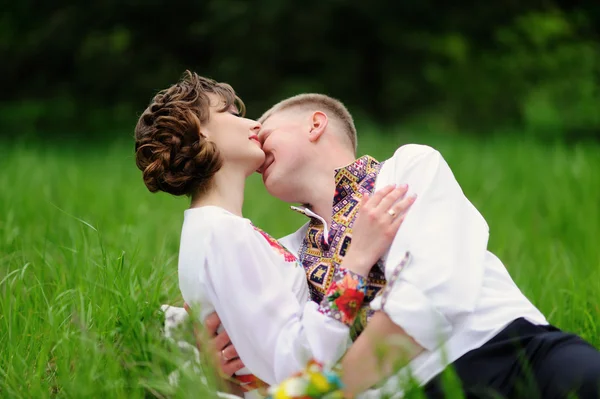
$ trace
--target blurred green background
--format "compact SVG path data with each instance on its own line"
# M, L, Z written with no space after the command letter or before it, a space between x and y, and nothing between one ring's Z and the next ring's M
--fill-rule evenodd
M24 0L4 3L0 20L0 121L3 133L12 136L41 131L86 136L132 127L135 118L158 90L175 82L186 68L231 84L248 105L250 117L258 117L268 106L286 96L305 91L322 92L343 100L358 119L454 133L483 135L511 132L551 139L600 138L600 3L596 1L547 0L482 2L427 0L375 1L309 0L300 3L271 0L206 0L198 1L124 0L39 2Z
M185 68L233 85L247 105L249 117L257 117L273 103L298 92L317 91L342 99L356 118L359 134L359 154L368 153L383 161L399 146L413 141L440 149L466 194L490 225L490 250L500 257L522 292L558 327L577 333L600 348L600 38L600 2L547 0L482 2L309 0L302 3L264 0L37 2L25 0L3 4L0 18L0 300L0 397L198 398L214 396L215 383L204 386L196 373L184 372L180 385L170 385L168 376L192 357L163 339L161 303L181 304L177 275L177 256L183 211L189 204L187 199L148 193L134 162L133 126L153 95L178 80ZM277 238L292 231L305 220L266 192L257 174L248 179L244 215Z

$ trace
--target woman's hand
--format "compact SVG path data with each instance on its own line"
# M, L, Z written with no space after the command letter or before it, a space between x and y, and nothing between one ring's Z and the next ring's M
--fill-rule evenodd
M366 193L362 198L358 215L353 227L351 247L345 257L343 266L355 273L367 276L372 266L386 253L394 239L399 228L404 220L405 214L416 199L415 195L405 197L409 186L403 185L399 187L391 186L384 187L370 197Z

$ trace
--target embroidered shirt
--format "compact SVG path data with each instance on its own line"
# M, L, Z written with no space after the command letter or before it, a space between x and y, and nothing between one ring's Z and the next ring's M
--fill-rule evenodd
M406 377L404 373L410 371L412 377L424 384L465 353L481 346L516 318L523 317L535 324L547 324L545 318L517 287L501 261L487 250L488 227L483 217L465 196L448 165L439 152L427 146L410 144L400 147L391 158L385 161L376 178L376 190L391 184L409 184L409 194L415 193L419 196L407 214L389 250L382 258L389 295L378 295L371 303L371 308L383 311L424 349L399 375L391 379L384 389L388 393L398 394L399 383L397 378ZM311 227L316 223L312 220L296 232L280 240L290 251L299 253L302 260L305 242L313 243ZM392 283L394 272L405 257L410 251L410 261Z
M335 170L336 191L333 200L332 221L331 226L327 227L324 220L308 210L293 207L311 218L299 252L299 258L305 270L309 285L312 300L321 304L325 295L330 289L336 280L343 278L344 274L340 272L340 266L351 242L353 225L358 212L358 204L365 193L373 193L376 179L382 165L372 157L365 155L348 166ZM369 274L366 289L366 295L351 328L351 336L353 340L361 333L374 311L369 308L369 304L384 286L386 282L382 267L374 266Z

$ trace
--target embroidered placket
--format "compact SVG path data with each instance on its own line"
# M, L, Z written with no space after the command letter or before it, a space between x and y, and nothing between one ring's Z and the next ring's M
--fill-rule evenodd
M330 227L323 218L307 208L292 207L292 209L301 213L311 218L299 252L299 260L306 272L312 301L320 304L328 293L335 278L336 271L340 270L342 262L351 242L353 224L358 211L358 205L364 193L373 193L377 176L382 165L370 156L363 156L347 167L336 170L335 175L336 189L333 200L332 215L332 222ZM351 328L351 336L354 340L364 328L368 320L374 312L368 305L386 284L385 277L382 269L378 267L373 267L365 283L366 292L360 308L354 319L354 323Z

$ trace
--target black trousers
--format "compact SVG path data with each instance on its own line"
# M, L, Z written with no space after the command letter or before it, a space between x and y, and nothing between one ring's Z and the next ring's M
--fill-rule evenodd
M467 353L455 361L451 366L461 382L465 398L521 398L526 399L567 398L572 394L581 399L600 399L600 352L578 336L564 332L552 326L537 326L521 318L510 324L496 336L481 347ZM441 374L424 386L425 396L431 399L445 398Z

